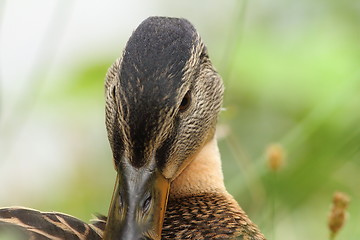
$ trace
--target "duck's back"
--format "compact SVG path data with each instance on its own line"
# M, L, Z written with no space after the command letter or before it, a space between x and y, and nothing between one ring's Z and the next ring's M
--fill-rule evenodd
M229 195L223 195L211 193L177 198L170 198L166 212L162 234L162 239L233 239L256 240L264 240L265 238L260 232L255 224L251 222L251 221L245 213Z

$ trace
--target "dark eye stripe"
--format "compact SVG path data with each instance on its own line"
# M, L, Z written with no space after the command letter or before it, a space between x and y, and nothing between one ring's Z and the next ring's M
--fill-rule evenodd
M171 131L166 139L162 144L160 148L157 150L156 155L156 159L160 169L162 169L165 165L169 157L170 152L174 142L177 137L177 134L179 126L179 118L175 118L173 127Z

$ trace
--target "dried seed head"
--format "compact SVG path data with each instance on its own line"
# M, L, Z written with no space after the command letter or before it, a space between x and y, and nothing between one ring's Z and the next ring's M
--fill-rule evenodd
M336 205L336 207L345 209L347 208L350 201L349 197L345 194L341 192L336 192L333 197L333 203L335 207Z
M328 225L331 233L331 237L334 238L334 237L343 226L345 222L347 213L346 214L346 210L350 201L349 197L345 194L340 192L336 192L333 197L333 203L331 211L329 216L329 220Z
M268 165L271 170L274 171L274 172L279 170L284 164L285 158L285 154L284 150L282 146L278 144L272 144L267 147L267 151L266 152Z

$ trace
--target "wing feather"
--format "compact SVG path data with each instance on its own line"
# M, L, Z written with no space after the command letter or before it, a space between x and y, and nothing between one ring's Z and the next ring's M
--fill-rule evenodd
M53 212L42 212L31 209L19 207L12 207L8 208L0 208L0 238L2 233L6 233L6 236L10 234L15 237L9 239L24 240L91 240L101 240L104 227L106 222L100 219L88 224L76 218L65 214Z

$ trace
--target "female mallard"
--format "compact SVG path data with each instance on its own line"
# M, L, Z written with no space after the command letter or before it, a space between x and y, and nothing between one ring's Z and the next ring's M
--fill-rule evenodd
M212 66L205 46L193 26L185 19L158 17L150 17L140 24L129 39L121 58L112 65L107 74L105 85L106 99L106 125L110 144L112 149L117 178L108 217L101 217L91 224L87 224L73 217L58 213L45 213L23 208L5 208L0 210L0 229L4 230L14 226L27 239L103 239L107 240L122 239L130 240L139 239L245 239L260 240L265 239L256 226L250 220L234 199L225 189L221 167L221 162L216 140L214 136L217 117L222 105L223 86L221 78Z

